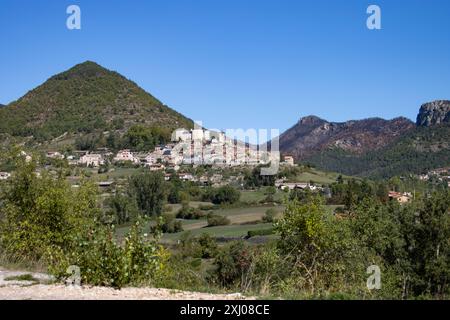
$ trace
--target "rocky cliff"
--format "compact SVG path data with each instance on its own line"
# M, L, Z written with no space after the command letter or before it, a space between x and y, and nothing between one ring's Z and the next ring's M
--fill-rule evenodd
M432 102L423 104L420 109L417 118L416 124L419 126L425 126L427 127L444 123L450 122L450 100L437 100Z

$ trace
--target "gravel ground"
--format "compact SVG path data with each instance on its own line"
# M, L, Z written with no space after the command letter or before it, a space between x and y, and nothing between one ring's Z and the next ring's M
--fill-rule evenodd
M168 289L146 288L125 288L118 290L102 287L72 287L59 284L43 284L53 280L48 275L37 273L23 272L0 270L0 300L164 300L232 300L253 299L245 297L238 293L234 294L213 294L194 292L181 291ZM9 280L4 280L10 277L14 277L31 274L35 280L31 281Z

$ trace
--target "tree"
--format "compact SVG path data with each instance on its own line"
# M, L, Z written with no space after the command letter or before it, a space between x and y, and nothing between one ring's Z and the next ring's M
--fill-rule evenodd
M266 198L265 197L265 202L273 202L274 200L274 195L276 194L277 190L274 186L268 186L265 192Z
M144 215L151 216L159 216L162 211L164 202L166 201L166 186L163 174L159 172L150 172L146 171L146 172L134 175L129 179L130 195L135 198L139 209L143 212Z
M274 222L275 218L277 214L277 213L276 209L272 208L268 209L267 209L264 216L263 217L263 222L270 223Z
M123 146L137 151L147 151L152 149L158 144L163 144L170 140L171 133L170 129L166 128L156 127L147 127L140 125L135 125L130 127L127 132L124 136L123 142Z
M135 125L130 127L124 137L124 146L128 148L132 149L136 151L147 151L153 149L156 143L156 142L153 136L150 128L147 128L141 125Z
M261 170L262 166L257 166L259 167L254 168L251 172L247 171L244 176L244 181L246 189L247 188L258 188L264 186L274 186L276 177L275 175L261 175Z
M136 200L128 195L117 194L109 200L109 204L112 210L112 213L115 219L115 222L120 225L125 223L134 221L138 217L139 213L137 206Z
M415 226L415 241L416 245L412 251L412 257L414 260L414 268L417 274L417 282L414 289L416 294L424 293L428 293L434 296L443 296L450 293L450 286L449 284L450 274L450 191L432 193L431 197L425 199L418 213Z

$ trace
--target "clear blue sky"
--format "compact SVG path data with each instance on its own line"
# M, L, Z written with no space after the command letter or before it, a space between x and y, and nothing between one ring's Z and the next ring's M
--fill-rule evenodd
M84 0L80 1L50 0L0 0L0 103L8 103L18 98L53 75L86 60L93 60L128 77L168 105L195 120L202 120L204 125L211 128L277 128L284 130L296 123L301 116L314 114L332 121L340 121L377 116L391 118L402 115L414 120L421 103L436 99L450 99L450 0L393 0L389 1L333 0L275 0ZM371 4L380 5L382 12L382 30L372 32L366 28L366 8ZM80 5L82 13L82 30L69 31L66 27L66 7L71 4Z

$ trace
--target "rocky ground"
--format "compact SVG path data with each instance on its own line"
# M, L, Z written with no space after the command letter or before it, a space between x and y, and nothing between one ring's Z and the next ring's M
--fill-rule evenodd
M164 300L235 300L250 299L238 293L234 294L213 294L153 288L124 288L120 290L116 290L111 288L97 287L73 287L60 284L52 284L52 278L46 274L3 270L0 268L0 300Z

